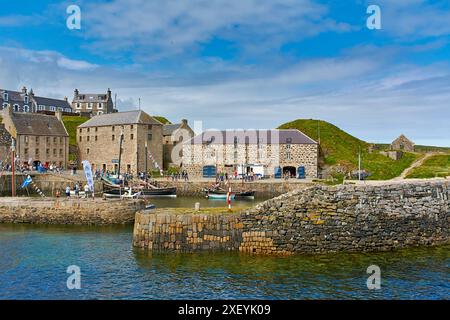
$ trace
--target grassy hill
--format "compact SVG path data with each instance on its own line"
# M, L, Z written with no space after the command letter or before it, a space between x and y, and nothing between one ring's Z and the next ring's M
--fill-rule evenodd
M162 116L152 116L156 119L163 124L171 124L171 122L166 118Z
M63 121L67 131L69 135L69 144L72 145L76 146L77 145L76 136L76 127L80 125L90 119L86 117L76 116L63 116Z
M279 126L280 129L298 129L313 139L319 142L319 131L320 133L320 155L319 164L321 168L339 167L343 168L346 172L357 170L358 166L358 156L359 150L361 150L362 168L371 174L370 179L378 180L385 179L390 179L398 176L417 159L421 156L415 153L405 153L401 159L396 161L382 155L377 151L369 152L369 146L370 144L349 134L337 127L325 121L308 119L299 119Z
M422 165L416 168L409 172L406 178L426 178L443 177L450 176L450 154L440 154L438 155L434 155L424 161Z

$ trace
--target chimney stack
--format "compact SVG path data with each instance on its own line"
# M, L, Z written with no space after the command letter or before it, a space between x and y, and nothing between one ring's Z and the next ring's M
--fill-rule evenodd
M61 122L62 122L62 112L61 110L57 110L56 112L55 110L55 115L57 119Z
M78 89L75 89L74 92L74 98L76 99L79 94L79 93Z
M188 124L188 120L186 119L182 119L181 121L183 126L187 126Z
M27 89L24 85L22 88L22 92L23 94L27 94Z

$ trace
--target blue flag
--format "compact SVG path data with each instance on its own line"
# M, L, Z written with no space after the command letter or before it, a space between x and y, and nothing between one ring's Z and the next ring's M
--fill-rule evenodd
M28 186L32 181L31 175L30 177L28 174L27 178L26 178L21 186L22 189Z

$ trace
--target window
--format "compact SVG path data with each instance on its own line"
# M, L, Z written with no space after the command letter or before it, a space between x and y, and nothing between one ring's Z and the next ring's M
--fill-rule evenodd
M46 137L46 143L49 144L50 142L50 138L48 137Z
M148 141L152 141L152 133L148 133L147 139Z
M82 136L79 137L79 142L82 142Z
M81 106L79 102L77 102L76 105L76 109L81 109Z
M24 103L27 104L29 103L29 97L28 96L24 96Z
M95 141L99 140L98 139L97 135L96 137L95 135Z
M90 132L90 128L87 128L87 132L89 133Z
M134 134L131 134L130 136L130 140L133 140L134 138Z
M91 141L90 140L90 136L87 136L87 142Z
M24 105L24 112L29 112L29 106L28 105Z
M236 151L234 151L234 161L237 162L238 158L238 152Z
M115 135L112 135L112 141L115 141Z
M14 104L13 108L14 112L19 112L19 105L18 104Z
M56 107L54 106L50 106L49 110L50 108L50 111L56 111Z
M28 148L25 148L24 151L25 156L28 156Z
M93 103L89 102L88 105L88 109L92 109L93 105Z
M3 103L3 108L7 108L9 105L8 103Z
M115 130L115 126L112 126L112 130L114 133Z
M50 155L50 149L46 149L46 152L47 156Z
M53 149L53 156L56 156L57 154L57 149Z
M89 154L90 153L90 149L88 148L87 147L86 153Z
M82 132L82 128L80 128L79 131L80 135Z
M39 145L40 140L39 137L37 137L36 135L35 140L36 145Z
M98 127L95 127L95 132L99 131L98 130Z
M4 101L8 101L8 94L6 91L3 95L3 99Z
M28 136L24 136L24 140L27 145L29 141L29 137Z
M286 144L286 149L289 150L291 149L291 144Z
M63 154L63 149L59 149L59 154L62 158Z
M72 109L68 108L67 108L64 110L68 113L71 113L72 111Z
M130 129L133 130L134 126L132 125L130 125Z
M40 153L39 154L39 149L37 148L36 147L35 152L36 157L39 157Z
M53 143L56 144L57 142L57 137L53 137Z
M99 103L98 105L98 109L103 109L103 103Z
M38 108L38 110L43 111L41 110L45 110L45 106L43 105L39 105Z
M64 143L63 142L63 137L60 137L60 144Z
M292 159L291 154L291 153L289 150L286 154L286 158L287 160L291 160Z

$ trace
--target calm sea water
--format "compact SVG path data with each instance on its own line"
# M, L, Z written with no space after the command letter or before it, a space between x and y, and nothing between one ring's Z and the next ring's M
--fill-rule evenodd
M254 299L373 299L450 299L449 277L450 246L446 246L404 250L386 253L356 254L337 254L314 256L273 257L244 255L237 253L165 254L155 254L132 248L132 226L93 227L0 224L0 299ZM367 266L377 264L382 271L382 289L374 291L366 289ZM67 277L66 268L71 265L79 265L82 273L80 290L68 290L66 286Z

